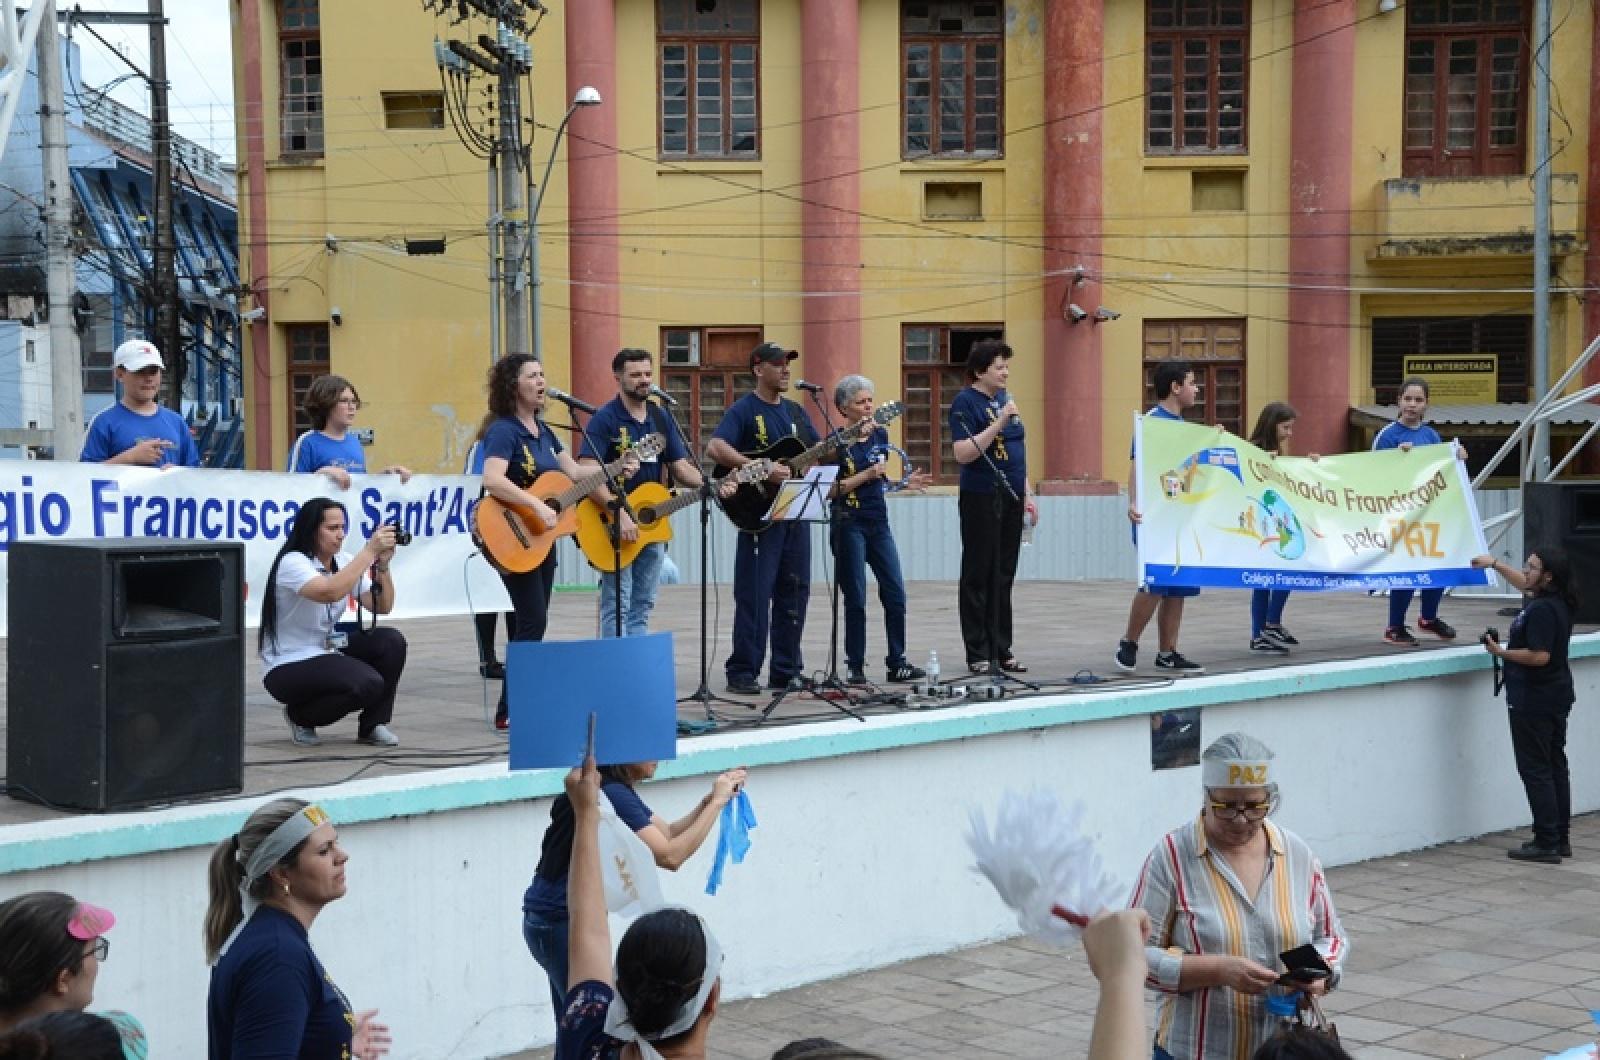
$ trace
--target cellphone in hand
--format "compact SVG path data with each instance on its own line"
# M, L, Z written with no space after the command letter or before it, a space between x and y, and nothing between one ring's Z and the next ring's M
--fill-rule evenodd
M1280 953L1280 959L1289 971L1277 980L1278 985L1290 986L1303 985L1331 978L1332 970L1315 946L1308 944Z

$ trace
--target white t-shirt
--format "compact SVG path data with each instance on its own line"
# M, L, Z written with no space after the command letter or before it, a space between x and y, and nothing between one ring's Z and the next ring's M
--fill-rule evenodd
M271 637L266 639L260 652L265 672L284 664L297 662L331 652L326 645L326 639L351 608L348 600L327 604L318 603L300 595L299 590L312 579L330 573L320 562L293 549L283 555L276 575L276 648ZM365 572L359 580L356 595L368 591L372 583ZM353 559L348 553L340 553L336 558L339 569L346 569Z

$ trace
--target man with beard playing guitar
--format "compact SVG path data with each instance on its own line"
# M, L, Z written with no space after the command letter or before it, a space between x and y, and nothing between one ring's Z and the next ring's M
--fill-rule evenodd
M741 531L738 536L734 582L735 610L732 651L724 666L729 694L761 694L758 680L770 635L772 657L767 687L778 691L802 680L803 664L800 645L809 597L811 526L806 523L779 521L756 533ZM732 470L751 461L744 453L763 451L787 435L798 438L807 448L819 441L816 431L801 406L781 396L790 387L790 363L800 355L768 341L753 349L749 361L756 389L731 405L706 448L708 458ZM792 476L789 466L776 460L767 480L775 485Z

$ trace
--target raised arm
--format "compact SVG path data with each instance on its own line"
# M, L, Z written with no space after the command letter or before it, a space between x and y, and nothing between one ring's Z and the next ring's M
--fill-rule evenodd
M611 951L598 845L600 777L593 758L588 756L581 768L571 770L565 779L565 788L574 810L574 837L568 876L569 936L568 945L568 991L584 982L594 981L612 985Z
M715 779L712 789L690 813L676 823L653 817L652 823L636 833L651 851L657 866L674 872L688 861L707 839L721 811L746 778L746 769L739 768L722 773Z

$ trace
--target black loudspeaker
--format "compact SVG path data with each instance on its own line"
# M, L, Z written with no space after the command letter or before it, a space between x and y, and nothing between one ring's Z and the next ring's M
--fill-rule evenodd
M1524 536L1525 549L1530 552L1543 544L1555 544L1565 549L1571 559L1573 584L1579 595L1579 607L1573 621L1587 624L1600 622L1600 482L1570 482L1566 483L1525 483L1523 488Z
M133 808L242 791L243 782L244 689L243 550L240 544L134 538L14 542L8 550L7 784L11 794L53 806L96 811Z

